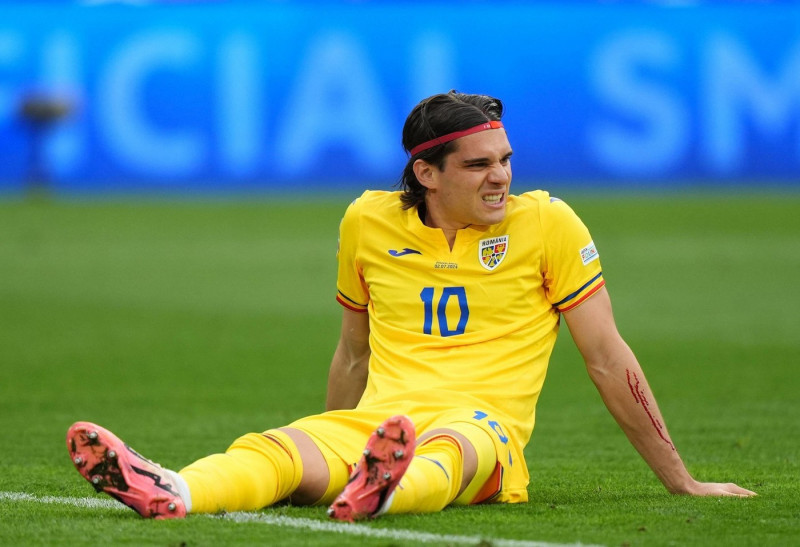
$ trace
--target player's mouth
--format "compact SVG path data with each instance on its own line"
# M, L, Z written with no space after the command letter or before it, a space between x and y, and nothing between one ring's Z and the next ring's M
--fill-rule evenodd
M497 194L489 194L482 196L482 200L484 204L495 206L503 204L505 196L505 193L499 193Z

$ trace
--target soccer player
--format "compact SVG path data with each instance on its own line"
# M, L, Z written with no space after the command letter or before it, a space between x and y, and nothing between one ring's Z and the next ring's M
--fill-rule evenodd
M439 511L450 504L527 501L528 469L522 452L534 428L535 410L562 316L609 411L666 488L674 494L751 496L755 493L731 483L701 483L689 475L669 434L638 361L616 329L596 247L586 227L565 203L543 191L510 195L512 149L502 123L503 105L497 98L452 92L423 99L409 114L403 130L403 145L410 156L402 176L400 192L367 191L350 205L341 221L337 289L343 312L340 338L330 366L326 411L282 427L239 437L226 452L201 459L176 473L142 457L104 428L78 421L68 430L67 443L75 467L96 489L117 498L145 517L170 518L193 512L256 510L288 498L294 504L327 504L332 518L350 521L390 513Z

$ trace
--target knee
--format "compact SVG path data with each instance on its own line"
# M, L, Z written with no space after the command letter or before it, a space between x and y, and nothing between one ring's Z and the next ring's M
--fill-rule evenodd
M300 430L286 427L279 429L295 444L296 452L300 459L302 468L302 477L297 488L290 496L291 503L297 505L312 505L323 498L328 488L330 481L330 473L325 459L321 451L310 437Z

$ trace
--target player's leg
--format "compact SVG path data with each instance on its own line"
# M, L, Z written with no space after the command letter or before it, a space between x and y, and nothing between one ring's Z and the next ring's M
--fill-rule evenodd
M327 462L311 440L301 432L291 435L281 430L271 430L261 434L252 433L238 438L225 453L212 455L197 461L177 473L144 458L108 430L87 422L77 422L67 433L67 445L75 467L95 488L121 501L146 518L179 518L190 512L210 512L260 509L288 497L297 491L299 503L325 493L328 480ZM343 483L347 475L346 465L341 461L337 474Z
M451 503L467 504L478 501L478 496L497 466L497 458L495 446L488 433L478 426L462 422L456 422L447 427L433 429L421 437L418 443L408 442L413 434L413 424L402 417L396 417L384 422L370 438L361 460L351 476L349 484L331 506L328 512L332 518L350 521L376 517L385 513L418 513L439 511Z
M391 500L384 509L387 513L430 512L439 511L451 503L466 504L481 501L478 496L483 487L494 473L497 463L496 448L488 433L477 426L462 421L429 431L420 437L415 457Z
M251 433L238 438L224 453L211 455L196 461L181 470L180 475L188 484L191 495L192 513L213 513L221 511L236 511L260 509L288 497L298 486L302 478L302 461L294 443L279 431L271 430L263 434Z
M302 479L298 487L290 497L291 503L295 505L328 505L345 486L349 475L349 466L345 461L323 443L315 440L306 432L290 427L285 427L280 429L294 441L300 453L303 464L303 474Z
M324 456L323 451L305 432L286 427L267 431L262 434L249 434L240 438L223 454L214 455L204 458L181 470L180 474L189 485L193 505L192 512L211 512L259 509L288 498L295 505L310 505L325 497L333 476L343 483L347 476L347 465L341 460L330 454Z

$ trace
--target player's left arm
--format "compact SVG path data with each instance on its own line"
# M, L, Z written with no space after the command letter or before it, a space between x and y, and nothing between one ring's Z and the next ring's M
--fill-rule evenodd
M751 496L756 494L732 483L706 483L695 480L688 472L668 432L663 418L640 365L635 355L619 334L614 321L610 299L607 290L603 287L581 304L563 314L574 340L586 363L587 369L607 407L630 441L668 490L674 494L718 496Z

